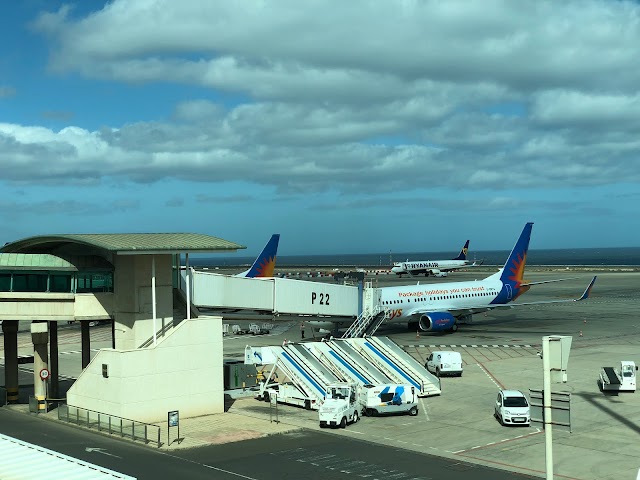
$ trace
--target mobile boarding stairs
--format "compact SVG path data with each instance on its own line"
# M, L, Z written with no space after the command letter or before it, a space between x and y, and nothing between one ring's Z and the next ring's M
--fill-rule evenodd
M262 369L263 379L260 383L258 398L269 400L275 395L278 402L302 406L308 409L318 409L325 399L328 385L340 382L354 383L358 385L405 384L413 386L421 397L439 395L441 391L439 379L426 370L422 365L391 340L385 337L367 337L363 338L336 339L320 342L298 343L286 343L281 346L245 347L245 363L271 367Z

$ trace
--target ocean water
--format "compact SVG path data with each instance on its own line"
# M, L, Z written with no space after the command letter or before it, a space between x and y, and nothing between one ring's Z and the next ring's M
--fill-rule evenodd
M528 250L527 265L585 265L592 266L607 265L640 266L640 247L628 247L626 248L600 248ZM372 254L301 255L292 256L282 255L277 255L276 267L291 266L370 266L389 267L393 262L427 260L438 260L454 258L458 253L446 252L430 252L388 253ZM200 257L190 256L190 264L194 266L241 266L250 265L256 257L239 256L204 256ZM484 259L484 264L491 265L503 265L511 251L473 251L467 259L480 261Z

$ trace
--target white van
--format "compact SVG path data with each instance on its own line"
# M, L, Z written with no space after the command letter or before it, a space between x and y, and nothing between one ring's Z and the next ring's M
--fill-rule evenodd
M426 369L437 376L451 375L462 376L463 371L461 354L459 352L451 351L434 351L429 356L425 364Z
M415 417L418 413L417 398L415 388L409 385L384 384L386 385L364 385L361 396L364 416L373 416L389 414L408 414Z

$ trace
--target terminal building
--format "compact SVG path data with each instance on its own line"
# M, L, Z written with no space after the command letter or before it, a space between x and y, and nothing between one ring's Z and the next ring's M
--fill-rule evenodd
M79 322L81 327L83 371L66 393L66 402L76 407L148 423L164 419L168 411L179 409L182 418L224 412L222 317L200 315L198 308L231 307L288 314L335 316L355 319L363 308L363 295L362 288L279 278L257 280L196 271L189 267L189 254L235 252L245 246L208 235L159 233L155 234L80 234L36 236L6 244L0 250L0 307L5 355L5 387L8 402L17 402L20 397L18 377L18 322L29 322L33 344L34 392L40 407L45 408L46 398L58 397L58 323ZM112 348L102 349L91 359L89 324L102 321L111 322ZM181 258L186 258L186 265L181 267Z

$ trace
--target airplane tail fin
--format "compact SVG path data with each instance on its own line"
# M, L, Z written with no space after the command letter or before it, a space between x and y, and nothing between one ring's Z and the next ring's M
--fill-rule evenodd
M578 299L575 301L580 301L589 298L591 291L592 288L598 276L594 276L587 288L585 290L582 296Z
M467 240L462 249L457 257L452 260L466 260L467 256L468 249L469 245L469 240Z
M500 279L504 285L511 289L514 298L523 293L529 288L523 284L522 286L527 254L533 223L529 222L525 226L521 234L509 256L502 270Z
M267 277L273 277L280 235L278 234L274 234L254 262L250 269L235 276L252 278Z

